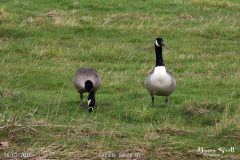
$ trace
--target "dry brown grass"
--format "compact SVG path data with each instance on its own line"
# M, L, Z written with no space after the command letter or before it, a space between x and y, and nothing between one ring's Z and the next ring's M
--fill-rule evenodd
M214 103L216 104L212 103L214 104L203 102L192 102L188 104L187 104L185 108L187 110L185 111L193 115L202 114L204 114L210 112L214 110L221 110L221 103L219 102Z
M230 109L229 105L227 105L224 112L222 119L220 120L221 121L216 123L215 134L216 135L218 135L227 130L228 131L231 133L232 130L234 134L235 135L229 134L231 135L226 135L223 137L227 138L231 138L240 139L240 111L239 107L233 115L229 114L229 109ZM235 133L234 131L235 129Z
M158 128L156 131L161 134L171 134L169 135L174 136L185 135L190 134L193 132L191 131L185 130L176 128L162 127L163 128Z
M222 8L235 9L240 6L238 5L240 4L233 3L229 1L225 0L211 0L213 1L207 0L199 0L201 1L197 0L197 1L195 0L190 2L192 3L190 4L198 5L206 7L211 7Z

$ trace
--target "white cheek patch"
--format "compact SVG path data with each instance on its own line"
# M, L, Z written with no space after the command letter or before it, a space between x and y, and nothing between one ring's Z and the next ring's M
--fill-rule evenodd
M88 106L91 102L91 99L89 100L88 101Z
M157 47L161 47L161 45L159 45L159 44L156 39L155 43Z

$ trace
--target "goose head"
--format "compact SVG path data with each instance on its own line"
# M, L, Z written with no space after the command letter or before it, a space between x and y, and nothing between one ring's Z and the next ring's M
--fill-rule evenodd
M161 38L157 38L155 42L155 46L157 47L161 47L166 45L163 43L163 39Z

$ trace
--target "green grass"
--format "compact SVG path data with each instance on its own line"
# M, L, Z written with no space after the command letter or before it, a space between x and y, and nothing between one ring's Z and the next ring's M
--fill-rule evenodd
M62 0L14 0L10 1L1 0L0 5L0 142L8 142L10 147L0 146L0 158L4 157L6 153L30 153L33 158L82 159L98 159L100 153L107 154L130 154L141 153L140 159L210 159L215 158L198 152L198 148L217 150L221 147L228 149L235 146L235 151L222 153L216 150L217 159L240 159L240 112L239 107L240 101L239 32L240 21L239 16L240 3L236 0L191 0L133 1L135 0L121 1L94 0L90 1ZM177 88L170 98L166 109L163 108L164 97L155 97L155 109L151 109L151 99L148 92L145 88L144 82L148 74L154 67L155 62L154 41L156 37L163 37L165 45L163 58L167 69L173 72L177 82ZM81 108L79 95L73 86L72 81L75 71L81 67L92 67L97 69L102 79L102 85L96 96L96 108L93 113L89 114L87 108ZM85 94L83 103L87 104L87 95Z

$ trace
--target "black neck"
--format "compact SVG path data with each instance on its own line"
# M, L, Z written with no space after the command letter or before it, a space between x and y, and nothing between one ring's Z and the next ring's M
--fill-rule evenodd
M85 83L85 88L88 92L90 94L94 92L94 86L92 82L93 81L87 80Z
M162 54L162 47L158 47L155 45L156 59L156 67L159 66L164 66Z
M88 100L96 101L95 100L95 96L93 92L90 92L88 96Z
M93 81L87 80L85 83L85 88L88 92L89 93L88 98L88 100L91 100L89 106L90 107L94 107L95 103L95 97L94 90L94 86L92 82Z
M95 99L94 90L94 86L93 85L89 85L91 86L87 87L87 90L89 94L88 99L89 101L91 99Z
M90 114L92 110L92 109L95 105L95 96L94 92L90 92L88 96L88 102L90 99L90 103L88 105Z
M94 96L94 88L92 88L89 92L88 90L89 96L91 96L89 95Z

